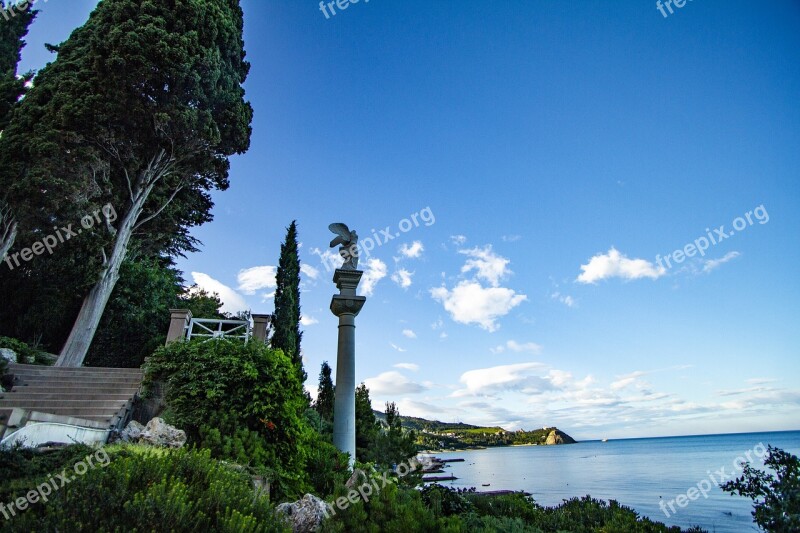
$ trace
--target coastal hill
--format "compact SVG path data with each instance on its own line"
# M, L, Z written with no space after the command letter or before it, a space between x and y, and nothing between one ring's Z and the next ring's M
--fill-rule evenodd
M401 422L404 429L417 431L417 444L428 450L461 449L519 445L547 445L570 444L577 442L571 437L553 426L528 431L524 430L510 431L498 426L488 427L473 425L459 422L453 423L406 416L401 416ZM374 411L376 417L385 424L385 413Z

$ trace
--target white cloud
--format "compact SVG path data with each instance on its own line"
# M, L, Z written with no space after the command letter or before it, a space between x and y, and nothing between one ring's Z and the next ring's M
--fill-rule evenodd
M490 244L482 248L475 247L467 250L460 250L459 253L466 255L470 258L465 263L461 270L462 274L475 270L477 278L482 279L490 283L493 287L497 287L502 279L512 272L507 268L510 260L494 253Z
M317 324L319 321L315 318L306 315L302 315L301 318L300 323L304 326L309 326L315 324Z
M319 277L320 273L318 269L307 264L301 264L301 272L311 280L315 280Z
M266 288L276 288L276 266L264 265L266 266L257 266L240 270L237 276L238 285L238 289L244 293L250 295L254 294L258 290Z
M339 268L344 264L344 260L340 254L332 249L328 249L322 250L316 247L310 249L310 252L320 258L321 262L328 272L331 272L337 268Z
M551 296L551 298L560 302L569 307L573 307L576 305L576 301L571 296L567 295L563 295L559 292L554 292Z
M506 344L509 350L516 352L522 352L539 353L541 350L541 346L535 343L531 342L523 343L519 343L513 340L509 340Z
M412 381L397 371L391 371L382 373L376 377L366 379L364 381L371 394L375 396L385 395L389 396L393 395L418 393L427 390L426 386Z
M462 245L467 241L467 237L463 235L451 235L450 239L452 243L458 245Z
M407 350L393 343L390 343L390 346L394 349L399 352L406 352Z
M431 324L431 329L435 330L440 329L444 327L444 323L442 319L441 318L437 318L437 320Z
M503 235L501 239L505 242L515 242L521 239L523 237L520 235L515 234L511 235Z
M465 324L477 324L484 329L491 332L495 331L499 327L495 320L507 314L515 307L527 300L527 295L517 294L513 289L498 287L483 288L478 282L464 280L451 290L443 286L438 288L431 289L430 293L433 298L441 302L454 321Z
M387 275L387 267L385 263L379 259L373 258L368 260L366 266L360 287L361 287L361 294L365 296L370 296L373 294L376 284Z
M619 390L624 389L633 384L642 376L646 374L645 372L641 371L636 371L622 376L618 376L616 380L610 384L610 388L615 391Z
M541 352L541 346L533 342L521 343L513 340L509 340L504 345L502 344L490 349L491 353L496 354L502 353L507 349L511 351L519 353L522 352L527 352L537 354Z
M405 337L413 339L417 338L416 334L413 330L409 329L405 329L401 332Z
M399 251L404 257L409 258L419 258L424 250L423 242L416 240L410 245L405 243L400 246Z
M613 247L605 254L599 254L592 257L587 264L580 267L583 272L579 275L576 281L583 283L594 283L600 280L616 277L628 280L644 278L656 279L666 274L666 269L662 267L657 267L652 263L643 259L629 259Z
M453 397L494 395L501 392L512 391L517 391L525 393L537 393L552 389L553 385L547 379L534 374L545 369L546 365L536 362L530 362L508 365L504 365L468 371L461 375L460 380L464 388L454 392Z
M717 259L711 259L704 261L703 266L703 272L710 272L718 267L723 264L734 259L738 258L741 254L737 251L733 251L726 254L721 258Z
M444 331L440 333L439 338L442 339L448 338L448 334Z
M412 285L412 277L415 273L401 268L392 274L391 279L394 282L399 286L406 289Z
M248 307L243 297L233 289L214 279L205 273L195 272L191 272L192 277L195 284L202 289L210 293L218 295L223 304L221 308L222 312L232 313L247 310ZM209 318L207 317L195 317L198 318Z
M416 372L417 371L419 370L419 365L412 363L398 363L394 365L392 365L396 368L404 369Z

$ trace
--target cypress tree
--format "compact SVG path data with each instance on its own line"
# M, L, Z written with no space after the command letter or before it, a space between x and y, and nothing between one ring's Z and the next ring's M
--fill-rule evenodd
M301 382L305 382L307 375L303 367L301 355L301 343L302 333L300 329L301 310L300 305L300 263L298 253L297 230L296 220L292 222L287 229L287 234L284 242L281 246L281 250L276 277L276 289L274 299L275 306L271 344L273 348L282 350L294 363L298 370Z
M333 371L326 361L322 363L320 372L317 398L315 404L315 408L321 417L329 422L333 421L335 398L335 391L331 375Z

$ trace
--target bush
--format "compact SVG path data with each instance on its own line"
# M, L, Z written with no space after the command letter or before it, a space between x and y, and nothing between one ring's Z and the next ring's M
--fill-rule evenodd
M51 365L52 361L40 350L31 347L27 344L14 338L0 336L0 348L5 348L13 350L17 356L17 363L24 364Z
M418 491L399 487L394 482L382 487L382 482L378 481L379 491L374 492L368 501L358 500L343 510L336 507L331 511L331 517L323 523L322 532L404 533L453 532L462 531L460 518L456 517L442 518L436 517L432 511L425 506ZM345 497L350 490L340 486L334 496Z
M465 492L453 489L436 484L431 484L421 488L420 493L423 501L428 508L431 509L436 516L449 516L462 514L470 512L473 507L472 503L464 496Z
M266 498L255 493L249 476L212 459L208 451L177 450L164 452L131 447L124 447L109 451L110 460L105 467L90 468L85 475L75 477L73 481L50 494L48 502L39 502L1 524L2 531L159 531L192 532L198 531L249 532L285 531L286 527L276 519ZM43 479L29 478L28 488L32 488ZM73 463L66 462L61 465L71 470ZM51 473L61 471L57 466ZM64 460L69 453L66 448Z
M753 516L756 523L766 531L778 533L800 531L800 460L794 455L769 445L764 465L775 471L775 475L752 468L750 464L745 464L743 476L722 485L724 491L751 498L754 504Z
M158 379L167 385L167 405L172 423L186 430L190 442L210 450L213 457L234 461L252 468L268 477L277 500L294 499L313 488L321 494L329 494L336 483L347 476L347 463L333 446L311 428L306 417L306 398L294 365L280 350L274 350L256 341L217 340L209 342L176 342L157 350L146 364L145 388Z

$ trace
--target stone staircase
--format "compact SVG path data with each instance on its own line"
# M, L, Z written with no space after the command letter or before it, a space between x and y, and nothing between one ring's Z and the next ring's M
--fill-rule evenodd
M91 367L71 368L16 364L9 364L8 372L14 375L14 385L10 392L0 392L0 440L30 422L50 422L99 429L115 429L126 423L129 418L143 379L142 369L95 368Z

